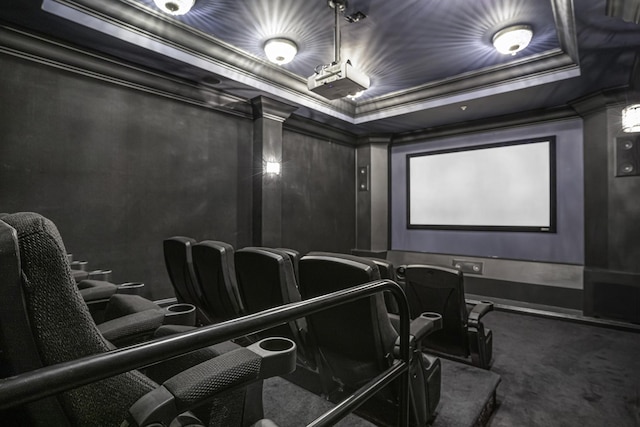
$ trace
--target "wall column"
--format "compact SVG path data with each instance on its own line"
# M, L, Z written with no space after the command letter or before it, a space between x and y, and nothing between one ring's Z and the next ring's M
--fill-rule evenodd
M264 170L267 162L282 162L282 154L283 122L298 108L290 105L261 96L251 99L254 120L253 139L253 210L252 215L253 245L257 246L280 247L282 242L282 191L281 174L267 174Z
M388 237L389 233L388 228L388 184L389 176L388 163L389 159L388 150L391 140L391 136L370 136L360 140L356 151L357 219L357 248L376 252L387 250L389 245Z

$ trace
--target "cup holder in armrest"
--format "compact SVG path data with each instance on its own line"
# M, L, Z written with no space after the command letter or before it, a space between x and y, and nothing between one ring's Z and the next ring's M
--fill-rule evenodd
M433 330L436 331L442 329L443 323L441 314L433 312L425 312L420 315L420 317L424 318L433 322L434 326Z
M72 270L76 270L87 271L88 265L88 261L71 261L70 264L70 266Z
M183 303L176 303L178 304L169 305L165 310L165 315L163 324L168 325L174 325L195 326L196 322L196 310L195 305Z
M111 280L112 270L94 270L90 272L89 273L88 279L93 280L97 280L110 282Z
M260 378L268 378L274 376L278 376L293 372L296 367L296 345L292 340L281 337L270 337L262 340L247 347L247 349L251 350L262 358L260 373Z
M145 285L141 282L129 282L118 285L117 293L119 294L140 295L142 290Z

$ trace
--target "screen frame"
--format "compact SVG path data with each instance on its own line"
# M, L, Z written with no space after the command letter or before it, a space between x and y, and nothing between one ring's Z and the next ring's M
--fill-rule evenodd
M555 136L547 136L529 139L506 141L495 143L461 147L414 153L410 153L406 155L406 229L451 230L471 231L526 232L556 233L557 198L556 195L556 140ZM472 151L536 143L549 142L549 153L548 157L549 163L549 210L549 226L485 225L434 224L411 224L411 158L442 154Z

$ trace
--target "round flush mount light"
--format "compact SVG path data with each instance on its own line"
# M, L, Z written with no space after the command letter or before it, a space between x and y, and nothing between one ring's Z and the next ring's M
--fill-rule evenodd
M186 13L191 9L195 2L195 0L154 0L154 2L159 9L166 13L173 15L182 15Z
M276 64L281 65L291 62L297 53L297 46L293 41L282 38L276 38L268 40L265 44L264 50L267 57L270 61Z
M493 37L492 42L497 51L503 54L509 54L514 55L518 52L526 48L532 39L533 33L531 27L527 25L517 25L515 26L507 27L497 32Z
M640 104L635 104L627 107L622 110L622 128L625 133L629 133L640 132Z
M354 100L360 97L364 92L364 90L360 90L352 94L347 95L348 98L350 99L354 99Z

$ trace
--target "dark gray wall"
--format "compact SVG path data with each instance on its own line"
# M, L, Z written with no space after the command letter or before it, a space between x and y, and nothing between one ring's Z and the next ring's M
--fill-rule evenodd
M235 245L242 244L249 225L237 221L250 206L251 196L240 189L251 176L239 177L238 158L251 144L252 121L84 77L61 70L4 56L0 64L0 140L0 193L2 197L1 212L36 211L52 219L60 230L68 251L90 262L89 268L112 268L114 281L144 281L147 285L147 294L155 298L172 295L162 256L162 239L172 235L187 235L198 239L213 238L227 241Z
M291 247L302 252L317 250L336 252L348 252L355 246L355 151L352 147L314 137L285 130L283 134L282 191L283 218L282 223L282 242L284 247Z
M3 54L0 63L0 212L36 211L52 219L59 228L69 252L90 263L89 269L112 268L114 282L142 281L147 284L145 295L155 299L173 296L162 255L162 239L174 235L227 241L236 247L252 245L252 143L253 123L251 118L228 114L17 58ZM347 251L355 245L354 148L287 131L283 147L283 243L306 252L313 249Z

